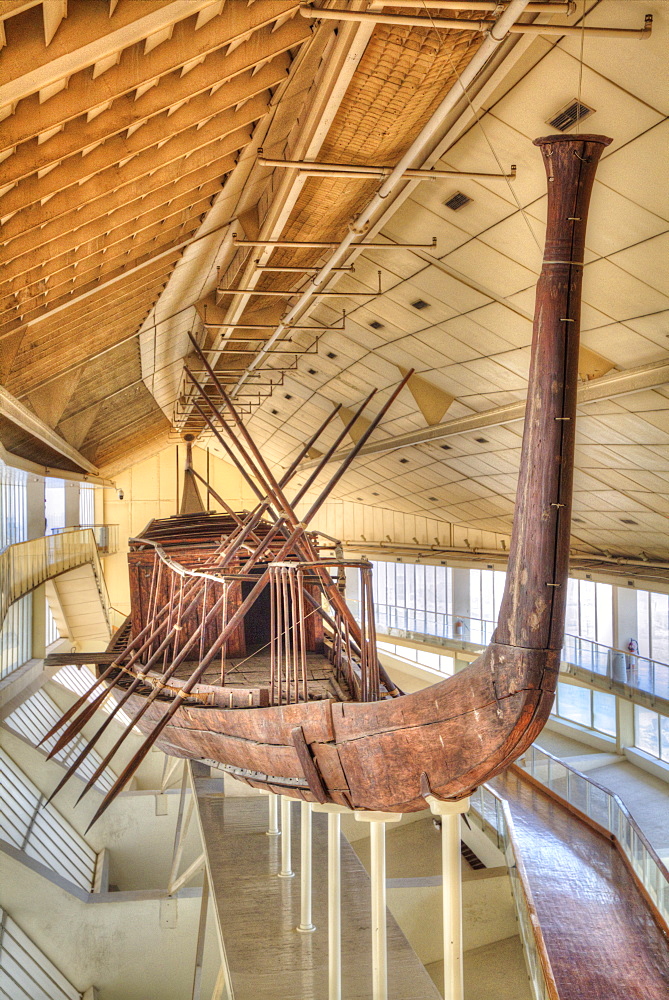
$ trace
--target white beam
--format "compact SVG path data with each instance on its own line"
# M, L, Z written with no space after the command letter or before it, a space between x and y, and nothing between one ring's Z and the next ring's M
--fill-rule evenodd
M175 0L145 16L137 18L124 26L59 57L8 82L0 88L0 107L14 104L20 100L78 72L83 69L104 60L177 22L190 16L211 5L212 0Z
M50 427L4 388L0 385L0 416L18 426L32 437L40 441L71 462L78 466L86 472L97 474L97 468Z
M391 436L364 446L358 455L377 454L436 441L459 434L483 428L504 425L524 418L525 404L521 402L498 407L485 411L450 420L437 425L408 433ZM582 404L629 394L643 390L666 386L669 382L669 362L663 361L636 368L614 373L580 385L577 391L577 403ZM341 450L331 457L330 462L340 462L349 454L348 450ZM301 471L316 466L318 460L312 460L301 465Z

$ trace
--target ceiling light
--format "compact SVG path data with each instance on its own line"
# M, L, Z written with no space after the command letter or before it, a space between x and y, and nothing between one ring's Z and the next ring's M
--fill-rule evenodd
M574 98L559 110L552 118L547 120L549 125L561 132L565 132L572 128L574 125L579 124L586 118L593 114L595 109L591 108Z
M370 327L374 329L381 329L383 328L383 324L376 320L374 320L369 323Z
M334 359L338 356L333 352L328 352L326 356L331 359Z
M318 373L317 372L315 369L311 368L307 370L310 375L314 375Z
M428 499L433 502L438 502L438 498L434 497L429 497Z
M474 440L478 443L488 443L488 439L486 439L482 437L478 437Z
M402 458L398 461L402 464L407 464L409 460L406 458Z
M278 415L278 411L276 409L272 409L271 412L272 415Z
M636 525L639 523L634 520L629 518L621 518L621 523L627 524L630 525Z
M443 444L439 447L444 450L451 450L451 446L447 444Z
M459 210L467 204L471 202L471 198L461 192L457 192L443 204L453 211Z
M576 523L585 523L583 519L582 518L574 517L571 519Z
M373 492L372 495L375 496L379 496L379 493L377 492Z
M425 309L429 305L425 300L419 299L411 303L412 307L419 310Z
M290 394L284 394L284 398L288 400L290 400L294 397Z

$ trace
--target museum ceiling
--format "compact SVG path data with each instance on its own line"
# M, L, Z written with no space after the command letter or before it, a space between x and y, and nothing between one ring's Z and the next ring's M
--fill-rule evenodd
M536 281L542 258L546 196L545 170L531 139L563 128L598 133L614 137L599 166L590 215L585 263L573 536L575 548L646 560L669 559L669 290L666 158L668 136L667 5L657 0L579 0L573 5L527 3L513 30L475 73L502 7L421 1L392 5L351 0L304 5L286 0L50 0L46 2L0 2L0 213L3 271L0 277L0 438L5 449L38 463L62 450L62 467L109 474L191 431L216 450L193 400L202 401L183 368L201 369L188 336L192 334L229 387L266 459L281 469L337 402L352 410L374 388L373 414L408 369L416 372L377 433L338 485L334 499L505 536L510 526L516 486ZM437 180L355 172L355 167L394 167L409 151L411 168L443 172ZM320 18L317 9L363 12L375 16L359 20ZM347 164L345 175L305 168L305 163ZM330 247L262 246L268 242L330 243ZM344 427L338 416L323 437L328 445ZM445 18L473 22L471 31L441 24ZM590 33L597 28L632 29L628 36ZM646 15L654 15L650 37L643 37Z

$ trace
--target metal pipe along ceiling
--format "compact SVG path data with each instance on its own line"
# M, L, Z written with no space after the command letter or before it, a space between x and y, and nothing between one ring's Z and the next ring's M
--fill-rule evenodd
M401 184L405 183L404 172L414 166L416 160L424 159L428 152L426 148L433 139L446 118L491 56L507 37L510 28L528 6L529 0L513 0L494 25L495 35L492 30L488 31L484 40L460 76L394 169L356 219L355 227L341 242L329 260L312 280L269 339L266 346L258 353L242 376L232 395L236 395L251 371L261 363L266 353L287 328L305 309L335 266L341 265L351 247L362 245L355 242L365 231L388 196L395 192Z

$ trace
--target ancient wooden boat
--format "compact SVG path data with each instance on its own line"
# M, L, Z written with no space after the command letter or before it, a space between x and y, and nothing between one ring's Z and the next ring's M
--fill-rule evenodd
M506 585L493 642L467 669L414 694L401 694L381 668L376 651L370 563L346 561L322 547L308 527L327 490L300 520L294 508L342 439L341 435L291 503L284 493L301 456L277 483L204 357L209 376L208 396L191 373L206 402L197 409L259 496L254 512L233 512L219 496L224 514L192 511L152 523L131 544L132 613L105 656L97 657L98 680L52 731L63 730L52 753L72 739L107 697L117 700L112 713L70 766L75 769L121 707L132 720L100 767L107 764L134 725L146 738L98 809L96 817L125 784L153 744L172 755L211 762L253 786L311 801L331 801L356 809L402 812L423 810L428 793L447 800L465 797L516 759L538 735L549 716L557 680L563 636L569 549L582 271L588 205L598 160L609 139L594 135L560 135L537 139L548 175L548 215L544 261L537 288L531 364L520 471ZM331 480L330 487L338 480L392 404L402 382ZM360 615L357 621L343 596L343 573L359 577ZM196 496L195 472L189 466L184 498ZM304 447L303 456L323 430L325 423ZM251 479L235 451L243 454ZM227 410L221 414L216 389Z

